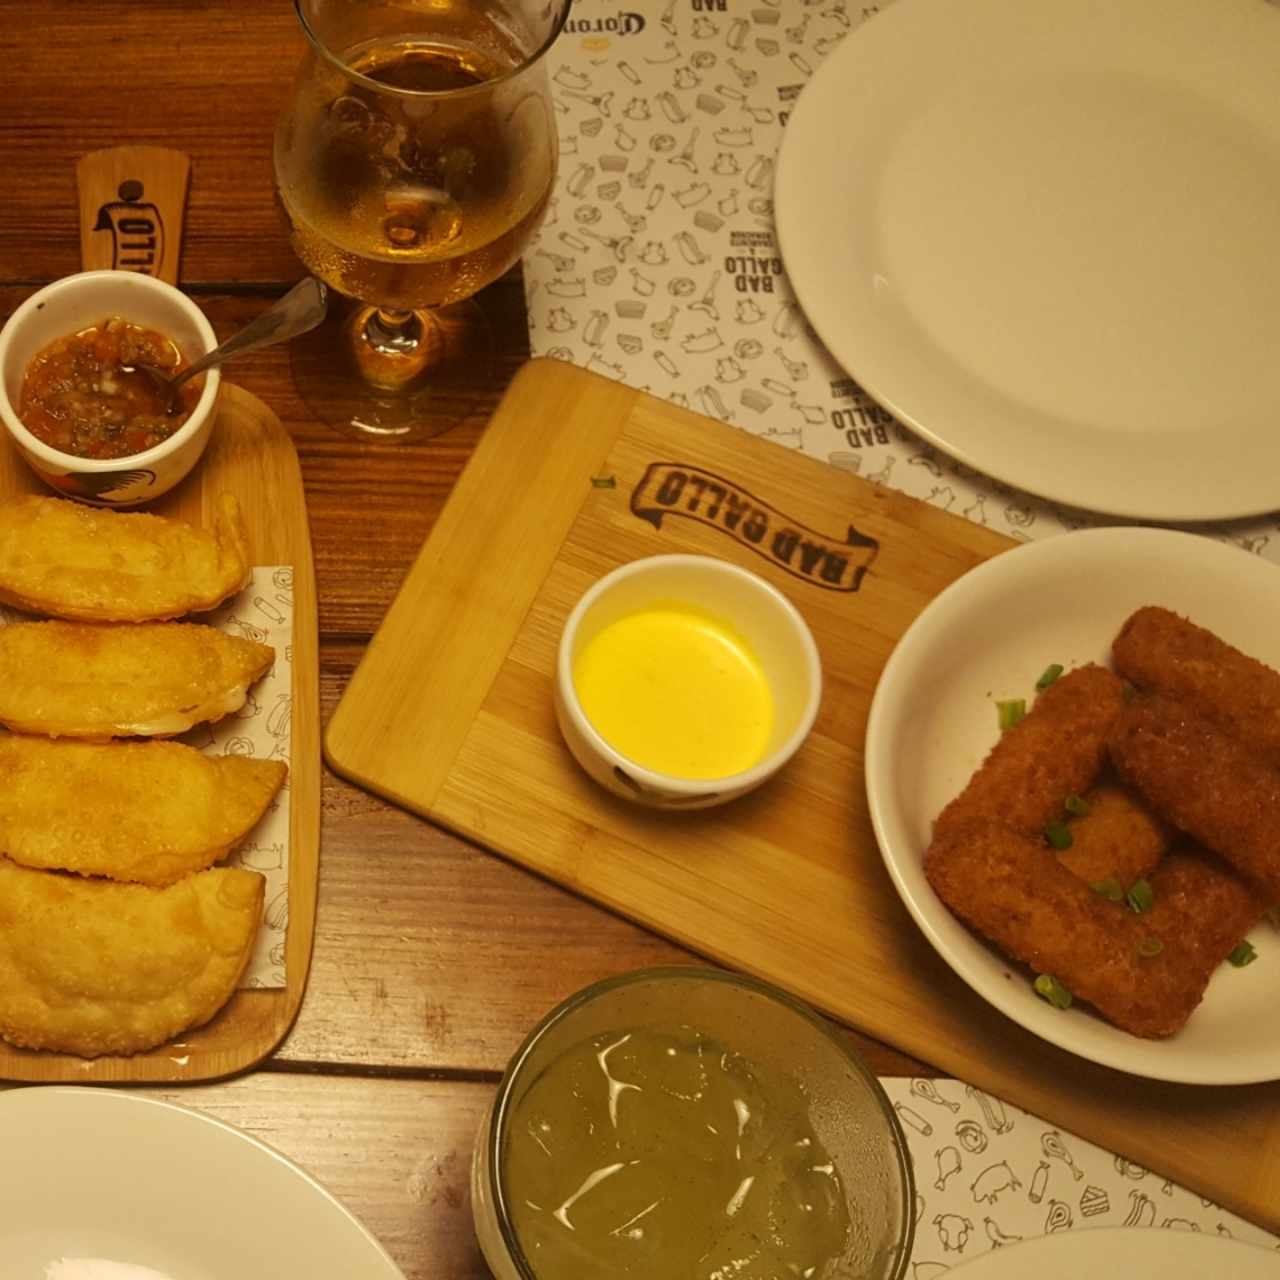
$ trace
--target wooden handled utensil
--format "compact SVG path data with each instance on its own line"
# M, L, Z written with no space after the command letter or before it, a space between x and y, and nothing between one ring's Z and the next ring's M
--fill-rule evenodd
M81 262L84 270L109 269L136 271L174 285L178 283L183 222L191 161L184 153L160 147L131 145L99 150L82 156L76 166L80 213Z

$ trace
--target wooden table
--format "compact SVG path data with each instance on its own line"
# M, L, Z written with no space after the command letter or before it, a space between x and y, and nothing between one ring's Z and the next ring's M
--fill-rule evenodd
M235 1080L158 1094L203 1109L264 1138L311 1170L376 1233L410 1278L487 1275L472 1237L466 1174L476 1129L502 1067L530 1025L559 999L596 978L646 965L692 960L690 954L325 774L319 916L310 982L298 1021L279 1051L258 1070ZM286 0L98 0L68 4L0 0L0 174L0 322L37 286L79 269L74 161L86 151L131 141L177 147L193 158L182 277L224 339L301 275L271 203L270 135L303 46ZM348 441L312 419L291 384L287 354L279 348L246 358L227 372L271 405L293 433L305 479L319 586L323 715L332 709L507 383L528 353L521 282L514 272L482 294L500 352L496 377L476 381L469 420L421 447L375 447ZM854 1036L867 1061L881 1074L934 1074L930 1069L877 1042Z

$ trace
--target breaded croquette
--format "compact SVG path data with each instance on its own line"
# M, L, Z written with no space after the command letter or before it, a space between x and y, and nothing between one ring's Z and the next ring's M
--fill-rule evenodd
M0 627L0 722L19 733L90 739L137 736L167 737L235 712L244 704L248 687L266 673L275 657L273 648L199 624L159 623L96 625L47 621L18 623Z
M923 863L927 879L942 900L959 917L1009 955L1038 973L1052 975L1077 998L1090 1004L1116 1026L1142 1037L1164 1038L1180 1030L1200 1000L1212 970L1194 972L1185 955L1157 941L1148 920L1099 895L1047 853L1042 843L995 820L979 818L940 829Z
M1152 905L1145 918L1150 928L1168 945L1184 953L1190 971L1212 973L1259 922L1270 903L1265 896L1214 855L1183 838L1151 874Z
M943 811L935 825L936 833L975 818L996 819L1029 836L1042 832L1047 824L1059 820L1067 796L1083 794L1096 781L1104 762L1107 731L1123 706L1123 684L1114 674L1099 665L1088 665L1063 676L1038 696L1030 713L1019 723L1003 733L967 786Z
M265 880L257 873L231 868L208 869L162 890L26 869L0 857L0 1036L20 1047L61 1051L87 1056L140 1053L212 1018L231 996L247 962L262 913Z
M1280 900L1280 772L1259 760L1243 745L1179 702L1156 695L1132 699L1116 722L1107 741L1110 757L1121 777L1161 817L1219 855L1272 900Z
M1207 630L1163 608L1149 606L1138 610L1125 622L1113 645L1113 660L1119 674L1144 691L1177 699L1203 718L1240 741L1257 756L1280 768L1280 673L1239 651Z
M235 497L224 493L217 503L212 531L205 532L183 522L154 515L100 510L58 498L29 496L0 504L0 601L40 614L78 621L140 621L170 619L216 607L246 584L251 570L247 539Z
M1096 885L1111 882L1126 890L1156 867L1173 842L1174 832L1137 799L1112 779L1105 778L1083 797L1089 809L1085 815L1067 820L1073 844L1057 853L1058 860L1086 883Z
M209 757L185 745L167 742L81 743L5 734L0 739L0 851L21 865L41 869L55 869L161 886L220 861L246 837L281 786L288 768L281 762L237 756Z

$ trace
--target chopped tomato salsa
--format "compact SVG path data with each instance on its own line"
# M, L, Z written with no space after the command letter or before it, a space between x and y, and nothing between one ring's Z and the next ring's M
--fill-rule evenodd
M168 439L188 419L201 393L201 377L181 386L173 414L166 413L166 396L138 365L145 364L172 375L187 366L174 342L160 333L111 317L96 325L55 341L35 356L26 370L18 415L31 433L54 449L86 459L115 459L140 453Z

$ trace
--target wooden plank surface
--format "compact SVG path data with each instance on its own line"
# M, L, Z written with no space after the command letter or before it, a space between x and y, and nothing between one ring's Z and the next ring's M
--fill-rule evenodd
M604 974L689 957L689 952L324 773L323 852L311 982L299 1018L280 1050L249 1076L208 1086L166 1089L165 1095L244 1125L311 1169L382 1237L410 1279L483 1276L467 1213L465 1169L476 1123L508 1053L537 1017L565 994ZM281 230L272 200L269 138L302 47L291 5L247 0L73 0L0 0L0 171L12 176L0 205L0 321L37 284L77 269L74 164L89 149L131 142L177 147L193 158L182 275L224 339L302 274ZM482 295L500 359L494 376L475 375L470 420L426 445L378 448L345 440L315 420L292 388L286 351L259 352L228 368L228 377L262 397L284 421L298 450L305 482L320 600L322 706L327 715L431 528L507 382L527 354L521 281L514 272ZM872 1068L887 1074L933 1074L935 1069L864 1036L855 1039Z
M1113 1147L1266 1225L1280 1228L1280 1085L1209 1090L1159 1085L1091 1065L1026 1033L986 1005L931 950L892 889L870 827L862 784L862 744L871 695L893 645L927 602L969 568L1012 544L974 525L671 406L557 362L537 361L517 378L326 730L326 758L345 775L708 955L779 983L826 1011L1105 1146ZM616 800L585 778L563 746L552 712L552 680L559 632L572 606L592 582L621 562L668 551L712 553L758 571L787 593L814 630L826 677L826 695L812 737L780 778L730 806L677 818ZM856 592L802 579L767 554L784 522L840 542L847 526L878 543L874 560ZM714 513L732 509L726 489L774 521L755 538L733 535ZM558 464L532 484L524 444ZM663 507L650 480L655 471L681 478Z
M692 958L682 948L357 789L325 769L323 778L322 867L311 975L301 1014L271 1064L309 1070L316 1065L355 1070L495 1074L534 1021L566 995L607 974ZM320 605L321 721L327 720L482 432L484 422L523 357L525 336L519 277L509 277L487 291L483 301L501 340L498 379L476 381L472 421L424 445L379 448L354 444L312 419L290 381L287 353L278 348L252 354L228 369L228 377L267 399L292 434L304 474ZM196 296L221 339L227 337L265 305L274 290L264 294L202 293ZM889 1074L932 1074L934 1069L869 1038L860 1038L859 1048L875 1068ZM0 323L33 289L0 285ZM384 932L385 912L395 905L397 929Z
M151 508L210 528L219 494L233 492L241 504L254 564L286 564L293 567L294 622L290 762L289 920L286 943L286 987L282 990L239 991L211 1022L184 1035L178 1047L168 1044L129 1058L106 1056L89 1061L69 1055L22 1051L0 1042L0 1079L115 1083L154 1080L204 1080L240 1071L258 1062L280 1042L296 1017L306 985L312 948L319 865L320 811L318 646L315 585L301 475L289 436L270 410L252 394L224 382L216 424L203 460L185 481ZM47 492L6 439L0 446L0 497Z
M0 152L9 176L0 206L0 281L53 278L79 269L74 161L85 152L127 143L177 147L193 158L183 265L183 282L279 282L301 274L280 230L271 198L271 137L305 46L291 4L254 1L162 0L142 6L127 0L76 0L72 3L0 1L0 103Z

